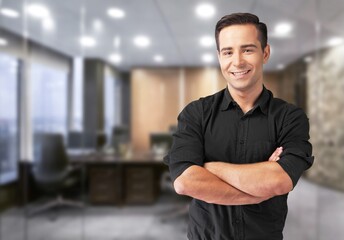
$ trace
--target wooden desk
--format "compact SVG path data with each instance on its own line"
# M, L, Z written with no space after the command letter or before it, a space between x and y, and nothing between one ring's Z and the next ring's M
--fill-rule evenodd
M146 204L153 203L159 195L160 189L160 181L161 173L167 169L167 168L162 161L162 158L157 158L149 154L141 153L137 153L132 156L125 158L112 155L108 155L100 153L94 153L92 154L70 156L70 159L73 164L79 164L83 165L88 177L88 195L90 203L95 204Z

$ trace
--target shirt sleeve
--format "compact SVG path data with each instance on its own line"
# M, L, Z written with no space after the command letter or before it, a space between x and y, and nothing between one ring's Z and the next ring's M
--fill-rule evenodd
M169 167L171 177L173 181L189 167L195 165L203 166L204 158L204 150L202 128L202 108L200 100L189 103L178 116L178 124L177 131L173 135L173 143L171 148L167 156L165 156L164 161Z
M285 118L283 122L282 127L280 134L278 138L278 144L283 147L283 152L280 157L280 160L276 162L282 167L291 178L293 183L293 187L295 187L297 183L303 172L312 166L314 159L312 155L312 146L309 140L309 122L307 117L303 110L292 105L289 104L287 105L288 109Z

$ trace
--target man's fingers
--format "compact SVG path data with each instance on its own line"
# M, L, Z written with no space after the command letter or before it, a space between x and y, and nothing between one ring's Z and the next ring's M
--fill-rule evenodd
M283 148L282 147L278 147L272 154L269 159L268 161L278 161L280 158L279 157L282 152L283 152Z

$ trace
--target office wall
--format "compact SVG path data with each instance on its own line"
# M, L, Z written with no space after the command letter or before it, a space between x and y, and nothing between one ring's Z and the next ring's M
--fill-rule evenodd
M284 94L282 86L284 81L283 75L279 72L266 72L268 73L264 73L264 86L268 89L273 93L274 97L285 99L286 97Z
M163 68L159 69L133 69L131 76L131 137L134 150L141 151L145 151L149 150L149 134L155 132L164 132L168 131L170 126L177 124L177 117L179 113L186 105L192 101L219 91L225 87L225 82L222 78L220 71L216 68Z
M220 70L216 68L189 68L185 70L185 105L191 101L196 100L200 98L214 93L224 88L226 85L225 81L222 75Z
M308 101L308 115L311 123L310 132L315 158L314 166L308 171L308 177L317 182L334 188L344 190L344 136L344 114L342 109L344 104L343 98L344 88L344 64L341 60L344 54L344 45L324 50L313 54L313 61L308 64L306 74L307 78L308 90L307 103Z

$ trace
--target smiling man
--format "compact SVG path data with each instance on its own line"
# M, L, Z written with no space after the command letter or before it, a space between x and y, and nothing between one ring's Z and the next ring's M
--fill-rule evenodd
M238 13L225 16L218 21L215 32L219 60L222 73L227 83L227 88L213 95L202 98L187 105L178 117L178 128L174 136L173 146L165 159L169 166L175 189L178 194L187 195L193 198L189 208L190 214L188 236L189 240L278 240L283 239L283 230L287 213L287 195L295 186L302 173L313 164L312 147L309 141L309 125L307 115L299 108L273 97L272 93L263 86L263 65L269 60L270 48L267 42L267 27L257 16L247 13Z

